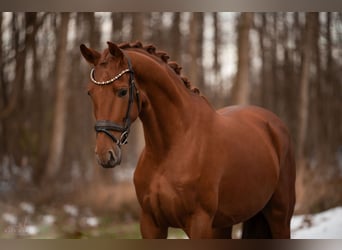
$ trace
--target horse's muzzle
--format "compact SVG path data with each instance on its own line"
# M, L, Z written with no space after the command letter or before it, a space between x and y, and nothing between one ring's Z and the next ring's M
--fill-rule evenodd
M118 146L117 145L115 150L113 150L111 149L106 152L107 153L101 154L96 153L96 157L98 162L102 167L107 168L113 168L121 163L121 148Z

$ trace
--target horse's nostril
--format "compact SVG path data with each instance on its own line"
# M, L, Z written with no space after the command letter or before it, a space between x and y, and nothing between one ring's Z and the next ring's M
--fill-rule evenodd
M120 164L121 160L121 151L118 149L117 153L114 149L111 149L106 151L101 154L96 154L96 157L99 164L105 168L112 168Z
M109 153L109 161L115 161L115 155L113 151L111 150L107 153Z

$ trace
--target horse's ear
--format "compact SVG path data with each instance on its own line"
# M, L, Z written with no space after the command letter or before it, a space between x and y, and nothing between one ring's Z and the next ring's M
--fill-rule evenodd
M88 48L83 44L80 45L80 50L83 56L86 60L88 62L91 64L95 65L93 66L97 65L98 62L101 56L102 55L98 52L92 49Z
M119 47L115 44L109 41L107 42L109 51L111 55L117 58L123 58L123 53Z

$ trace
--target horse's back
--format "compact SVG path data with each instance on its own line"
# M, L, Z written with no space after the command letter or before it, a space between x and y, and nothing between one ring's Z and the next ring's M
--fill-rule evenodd
M286 127L283 123L275 114L270 111L260 107L256 106L241 106L235 105L237 106L230 106L217 110L217 113L223 116L230 117L232 117L246 121L250 120L267 122L271 122L278 125L279 126L283 129L287 131Z

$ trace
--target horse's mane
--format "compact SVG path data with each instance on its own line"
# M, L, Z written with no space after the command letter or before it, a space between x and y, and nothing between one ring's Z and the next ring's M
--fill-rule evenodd
M169 63L169 56L166 52L157 50L157 48L153 45L145 45L145 46L139 41L132 43L125 43L119 44L119 48L124 49L135 48L142 49L150 54L158 57L164 62L169 65L171 69L173 69L176 74L180 77L184 84L186 88L199 95L200 95L200 90L197 88L192 86L188 78L184 76L181 75L181 71L182 67L178 65L175 61L170 61Z

